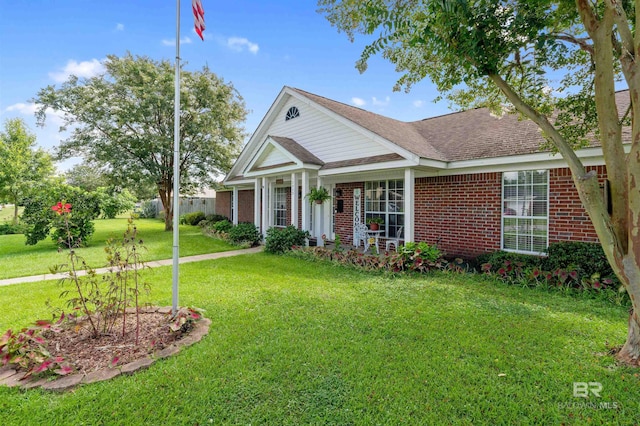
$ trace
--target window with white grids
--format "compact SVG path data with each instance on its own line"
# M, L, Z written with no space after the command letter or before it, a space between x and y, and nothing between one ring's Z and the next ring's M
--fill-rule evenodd
M502 215L502 250L532 254L541 254L548 248L548 212L549 174L547 170L536 170L532 171L503 172Z
M404 224L404 202L405 198L404 191L404 180L382 180L365 182L365 224L368 218L380 217L385 222L380 227L382 237L396 237L398 231Z
M279 187L274 189L273 196L273 226L280 227L287 227L287 194L288 188Z

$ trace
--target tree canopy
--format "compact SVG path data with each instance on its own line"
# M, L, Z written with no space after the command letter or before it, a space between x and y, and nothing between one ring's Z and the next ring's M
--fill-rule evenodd
M334 25L352 39L359 34L371 40L356 65L363 72L370 57L379 54L394 64L401 75L394 88L409 90L417 82L427 78L434 82L443 95L461 108L487 106L497 113L516 112L536 123L552 146L563 156L572 172L574 182L610 263L631 297L634 311L629 320L629 336L618 358L637 365L640 359L640 164L640 127L635 119L640 111L640 32L636 31L639 0L568 1L536 0L319 0L319 10ZM585 145L590 132L597 137L602 147L612 199L612 213L608 212L596 175L586 170L575 149ZM629 108L619 112L616 102L616 86L628 89ZM631 133L630 143L625 146L622 135L626 125Z
M4 125L4 131L0 133L0 201L5 200L14 204L14 215L13 222L18 223L18 207L24 197L28 194L34 183L42 181L51 176L53 172L53 163L50 155L41 148L36 148L36 136L30 132L27 126L21 118L7 120Z
M173 183L174 67L168 60L156 61L149 58L128 54L122 57L109 55L104 63L105 74L87 79L72 76L59 87L49 86L39 91L34 101L39 105L37 116L39 124L44 124L47 107L64 113L64 124L60 130L71 129L71 136L60 144L57 154L61 158L80 156L88 163L101 166L112 182L134 189L137 185L151 184L156 186L165 210L166 228L170 230L172 213L170 201ZM242 99L231 83L226 83L206 67L200 71L181 71L180 154L180 192L190 192L199 187L211 186L218 175L226 173L239 153L244 137L242 125L247 113Z

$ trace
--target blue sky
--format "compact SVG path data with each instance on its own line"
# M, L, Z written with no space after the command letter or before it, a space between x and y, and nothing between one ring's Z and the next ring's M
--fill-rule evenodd
M401 120L410 121L442 114L449 112L446 103L435 104L431 102L438 94L429 81L416 85L409 94L391 91L398 76L392 65L379 58L372 60L366 73L361 74L353 67L367 41L362 39L352 43L318 14L315 1L260 1L242 0L234 1L202 0L205 13L206 30L204 43L194 32L190 0L181 0L181 57L189 70L196 70L207 64L216 74L233 83L245 101L249 114L245 125L247 133L253 132L283 86L291 86ZM37 135L38 144L49 150L66 136L59 133L55 115L48 116L46 128L36 128L31 100L41 88L64 81L70 73L88 77L100 71L100 63L108 54L123 55L128 51L135 55L145 55L158 60L175 58L175 30L176 2L172 0L130 0L126 1L68 0L0 0L0 120L3 124L7 118L22 117ZM59 166L66 169L72 163L68 162Z

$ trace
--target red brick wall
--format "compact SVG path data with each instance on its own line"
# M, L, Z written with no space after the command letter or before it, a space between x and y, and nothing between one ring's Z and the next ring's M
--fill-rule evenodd
M464 175L424 178L416 178L415 193L415 241L425 241L430 244L435 243L449 255L461 256L470 258L484 252L500 249L501 213L501 173L480 173Z
M254 189L249 190L242 190L238 191L238 205L239 203L238 218L239 222L254 222ZM232 215L231 208L233 192L231 191L223 191L221 192L217 192L216 197L216 213L226 216L230 220L232 220Z
M238 222L254 222L254 189L244 190L238 191L238 202L239 206L238 215Z
M595 230L586 211L582 205L568 168L550 170L549 207L549 242L569 241L599 242ZM602 188L606 177L606 169L604 165L595 167L587 167L587 170L596 170Z
M232 191L216 191L216 199L215 210L216 214L219 214L231 219L231 213Z

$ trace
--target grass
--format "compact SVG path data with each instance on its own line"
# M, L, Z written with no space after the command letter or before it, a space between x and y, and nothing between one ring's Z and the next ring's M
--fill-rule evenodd
M512 287L478 276L452 275L395 278L287 258L261 254L188 264L181 267L180 304L202 307L212 321L211 332L202 341L169 359L158 361L147 370L61 394L0 388L0 409L5 424L367 424L525 425L530 424L636 424L640 394L637 370L616 366L611 356L599 354L607 350L606 342L621 343L625 337L627 312L623 309L598 300L583 300L537 290ZM49 316L43 301L54 298L61 290L52 282L0 287L0 329L25 326L37 318ZM145 270L146 279L154 284L150 302L169 306L171 298L171 268ZM601 382L601 398L573 398L573 382Z
M50 266L67 262L67 251L59 252L51 239L46 239L33 246L25 246L25 236L20 235L0 235L0 279L48 273ZM103 219L94 221L96 230L89 243L89 247L78 249L78 253L85 258L90 266L97 268L105 266L105 258L104 249L106 241L110 238L120 238L126 229L127 219ZM171 259L173 241L172 232L164 232L164 222L152 219L140 219L135 222L139 232L139 237L143 239L144 243L148 250L145 256L145 260ZM238 248L223 241L204 236L199 227L186 226L180 226L180 256L186 256L232 250Z

